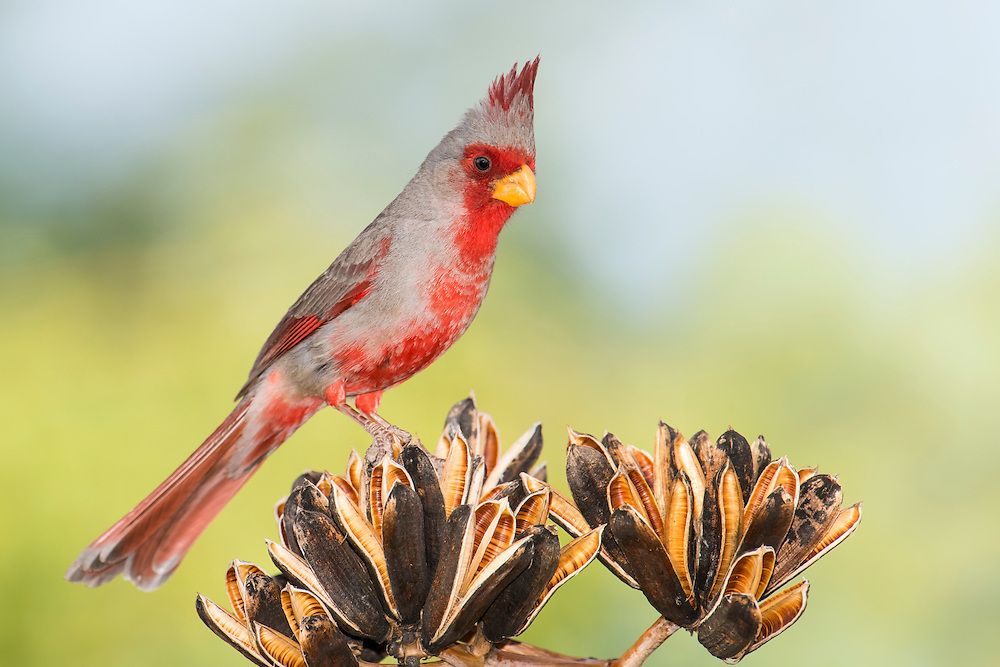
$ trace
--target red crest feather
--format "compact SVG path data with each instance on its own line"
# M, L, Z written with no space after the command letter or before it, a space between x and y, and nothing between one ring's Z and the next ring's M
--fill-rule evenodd
M500 75L490 86L487 99L490 106L498 108L505 111L509 110L519 95L523 95L527 99L528 110L533 110L533 90L540 58L536 57L533 61L527 62L519 73L516 63L508 73Z

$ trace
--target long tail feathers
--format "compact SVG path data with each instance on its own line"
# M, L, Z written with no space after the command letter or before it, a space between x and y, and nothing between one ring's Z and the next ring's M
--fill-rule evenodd
M168 578L198 536L258 468L264 458L287 438L308 415L298 423L274 428L267 424L250 426L252 396L238 404L234 410L194 453L157 488L81 553L65 575L67 580L97 587L120 574L143 590L154 590Z

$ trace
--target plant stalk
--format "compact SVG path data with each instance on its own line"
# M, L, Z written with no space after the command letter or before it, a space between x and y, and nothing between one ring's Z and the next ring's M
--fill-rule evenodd
M675 625L661 616L637 638L635 642L616 660L611 663L612 667L637 667L643 664L648 657L678 630L679 626Z

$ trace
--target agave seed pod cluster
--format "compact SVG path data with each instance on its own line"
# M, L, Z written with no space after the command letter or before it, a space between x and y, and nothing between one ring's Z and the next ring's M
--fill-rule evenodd
M787 588L781 588L849 536L861 520L860 504L842 508L842 489L837 479L811 468L795 470L785 458L774 460L762 436L752 443L732 429L714 441L701 431L689 441L668 425L660 423L653 453L625 444L609 433L602 440L570 430L566 470L573 502L551 491L550 511L554 521L575 536L607 524L600 559L628 585L641 589L653 607L669 622L698 632L698 640L715 656L734 663L790 627L805 610L809 582L804 581ZM543 488L542 481L526 479L527 488Z
M524 631L553 593L594 559L600 549L603 526L594 526L562 548L554 526L546 525L553 493L546 485L528 487L523 480L545 478L544 466L536 466L542 444L540 425L536 425L502 453L493 420L469 398L453 406L434 456L415 441L405 445L395 439L377 439L363 457L353 452L343 474L307 473L295 480L290 495L276 506L281 541L267 543L269 555L281 574L271 576L255 565L236 560L226 575L232 614L201 595L196 605L201 618L216 633L256 664L288 667L361 664L391 656L408 665L456 649L484 653Z

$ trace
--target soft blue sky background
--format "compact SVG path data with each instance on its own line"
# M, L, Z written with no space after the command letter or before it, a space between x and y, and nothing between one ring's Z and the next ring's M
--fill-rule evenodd
M333 225L358 226L324 191L329 177L360 187L379 182L383 201L403 182L427 149L427 138L445 131L491 75L514 60L543 53L538 109L541 204L551 213L549 232L568 245L594 284L639 301L693 269L684 259L714 242L722 220L751 209L792 206L853 227L877 266L876 289L896 290L976 244L998 208L1000 76L1000 6L982 2L696 3L620 3L590 6L544 3L498 6L487 3L371 3L207 1L196 5L99 0L85 3L26 0L6 3L0 32L0 186L25 195L7 206L61 208L174 149L252 100L273 115L292 116L285 177L301 188ZM358 130L361 119L379 128L377 142ZM376 206L366 202L358 206L369 218ZM43 177L48 187L30 187Z

